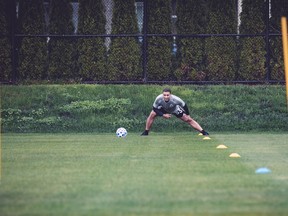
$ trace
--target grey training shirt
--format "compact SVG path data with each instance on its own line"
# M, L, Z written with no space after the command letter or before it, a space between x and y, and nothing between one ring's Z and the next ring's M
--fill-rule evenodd
M153 104L153 107L157 109L161 109L162 108L167 112L171 114L173 113L177 113L177 107L180 106L183 108L185 106L185 102L180 98L172 94L170 96L170 100L167 102L165 102L163 95L164 94L159 94L161 95L157 96Z

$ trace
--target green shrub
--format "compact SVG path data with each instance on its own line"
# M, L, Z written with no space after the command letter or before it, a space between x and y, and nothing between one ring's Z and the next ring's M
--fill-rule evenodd
M11 57L12 57L11 53L11 49L10 42L8 35L10 32L9 30L8 15L6 12L8 9L7 4L7 0L0 0L0 30L1 34L6 35L8 36L4 37L0 37L0 62L1 60L0 67L0 72L1 70L0 77L0 81L7 81L11 80L12 76L12 62Z
M79 78L83 81L88 81L103 80L107 79L106 66L106 48L104 44L105 40L104 37L98 37L94 38L80 38L78 41L78 54ZM104 10L103 6L102 1L85 0L79 0L79 21L78 34L105 34L105 23Z
M76 45L74 40L60 37L51 37L49 41L49 60L48 75L49 79L56 80L65 80L74 79L77 75L75 66L76 50ZM51 0L50 4L51 10L50 9L49 33L59 35L72 35L74 32L72 21L72 7L69 0Z
M28 111L28 110L23 109L7 108L9 109L5 109L1 110L2 119L2 123L4 128L11 128L13 131L18 132L26 132L33 131L38 128L37 127L39 119L43 118L46 112L48 112L41 108L39 108L36 110L32 109Z
M270 50L271 58L270 65L271 63L271 76L270 74L271 79L276 80L285 80L284 71L283 49L282 43L282 39L281 37L277 37L275 38L271 38L270 42L271 42ZM285 16L285 14L288 15L288 9L287 2L285 5L285 0L274 0L272 1L271 2L271 9L270 28L276 33L280 33L281 31L281 16Z
M264 81L266 73L265 68L265 57L266 53L265 48L265 41L263 37L253 37L247 38L242 36L239 41L240 45L239 49L240 53L238 77L239 80L253 80ZM243 10L241 14L240 34L257 34L265 32L264 16L265 2L261 0L243 0L242 6Z
M204 72L205 66L204 46L205 38L177 38L177 58L179 62L178 66L174 73L175 77L179 80L192 80L196 81L205 80L206 76ZM207 13L207 7L206 3L200 0L194 0L190 1L177 1L176 13L177 15L177 34L204 34L207 26L207 19L206 21Z
M264 38L258 37L260 38L241 38L240 41L240 56L238 76L238 80L252 80L261 81L265 80L266 71L265 68L265 63L266 61L265 56L266 52L264 46L265 48L265 43Z
M147 62L148 80L156 80L154 81L168 80L172 72L172 49L171 51L172 43L172 38L166 37L159 37L153 36L148 38L148 55ZM147 32L150 34L171 34L171 0L156 0L152 1L147 1Z
M206 39L205 49L206 55L206 72L208 80L212 80L229 81L234 80L236 71L236 58L237 54L236 39L231 37L211 37ZM228 2L220 0L210 2L209 9L208 24L207 29L207 33L214 34L235 34L237 31L236 8L236 0L228 1Z
M41 80L46 78L47 62L47 38L33 37L24 37L21 42L19 54L19 65L18 70L20 81L27 80ZM19 27L20 33L25 34L44 34L46 31L44 16L44 8L42 0L29 0L25 1L19 1Z
M207 80L218 81L232 81L235 79L236 69L236 62L237 52L234 51L238 48L236 48L236 39L232 38L227 38L222 37L224 38L211 38L207 39L206 43L207 63L206 72ZM229 46L226 45L229 44Z
M141 53L140 49L140 45L137 37L118 37L116 38L112 38L111 41L108 59L108 80L115 80L119 81L126 80L138 80L138 81L142 79L141 62L140 57ZM135 0L116 0L114 4L113 12L112 27L112 34L137 34L138 32L137 20L135 10Z
M131 102L129 99L122 99L110 98L106 100L88 101L90 100L80 101L76 101L66 105L62 106L60 109L61 112L73 114L78 114L82 115L84 113L90 113L107 114L116 113L119 115L123 115L128 113Z
M271 44L270 48L271 58L270 62L271 68L271 73L270 78L273 80L285 80L284 66L283 51L282 39L280 38L274 38L270 40Z

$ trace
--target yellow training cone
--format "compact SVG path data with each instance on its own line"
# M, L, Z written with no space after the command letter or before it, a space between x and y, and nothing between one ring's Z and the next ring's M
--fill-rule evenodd
M211 138L207 136L206 136L202 139L205 140L210 140Z
M219 146L218 144L217 149L227 149L228 147L222 144L220 145Z
M203 136L203 134L201 133L199 133L198 136Z
M229 157L234 158L240 158L241 156L237 153L233 153L229 155Z

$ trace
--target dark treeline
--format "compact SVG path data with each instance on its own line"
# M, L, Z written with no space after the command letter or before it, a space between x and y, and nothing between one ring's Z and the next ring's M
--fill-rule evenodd
M236 81L284 81L284 72L282 48L280 18L288 14L288 7L285 0L272 0L270 5L264 0L243 0L240 8L238 0L147 0L143 1L127 0L81 0L77 1L63 0L15 0L0 0L0 82L7 82L15 81L19 83L44 81L51 82L94 82L125 81L129 82L162 81L221 81L225 82ZM74 37L55 37L55 35L70 35ZM39 37L39 35L52 35L49 37ZM103 37L110 34L114 37Z

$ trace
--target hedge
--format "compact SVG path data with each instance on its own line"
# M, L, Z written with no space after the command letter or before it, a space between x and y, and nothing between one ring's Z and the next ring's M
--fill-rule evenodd
M112 38L109 52L108 61L108 80L113 80L124 81L131 80L141 80L142 76L140 55L141 57L140 43L137 37L120 37L116 38ZM112 26L112 34L137 34L138 32L137 18L136 17L134 0L115 0L114 5L113 11Z
M1 60L0 69L1 73L0 74L0 79L1 81L5 81L7 82L11 80L12 72L12 65L11 44L10 40L8 36L10 32L9 29L9 23L8 14L6 13L8 9L7 0L0 0L0 31L3 35L0 39L0 62Z
M47 78L46 69L47 71L47 62L48 58L47 51L47 38L33 37L25 37L20 41L19 62L19 68L18 68L20 80L42 80ZM46 33L46 26L44 16L44 8L43 1L39 0L27 0L19 2L19 10L18 27L19 33L24 34L42 34Z
M76 42L72 39L53 37L51 37L49 41L49 59L48 74L48 78L52 80L66 80L73 79L77 77L76 68ZM50 34L59 35L71 35L74 33L74 29L72 21L72 7L69 0L51 0L50 4L50 19L48 29Z
M173 41L171 37L162 37L152 36L148 38L148 55L147 64L148 80L167 80L171 79L172 59L172 41ZM147 34L171 34L171 0L156 0L152 1L147 1Z
M106 65L106 56L105 37L99 37L97 38L82 38L78 39L78 59L79 77L81 81L91 81L104 80L107 78ZM105 26L106 20L104 14L104 9L102 1L87 0L79 0L79 13L78 34L105 34Z
M265 80L265 75L266 73L265 68L265 64L266 60L265 57L266 53L265 46L265 41L264 37L258 36L260 37L241 37L240 40L240 48L239 46L240 53L238 77L241 80L254 80L261 81ZM263 0L243 0L242 4L243 10L241 14L240 34L259 34L265 32L264 15L265 3Z

